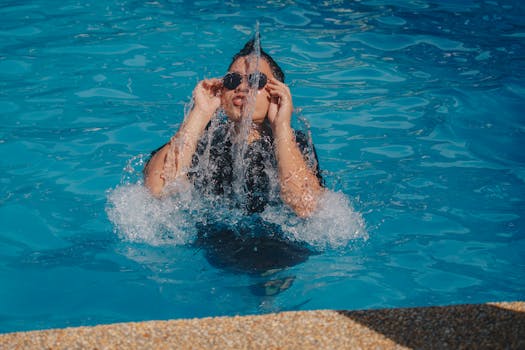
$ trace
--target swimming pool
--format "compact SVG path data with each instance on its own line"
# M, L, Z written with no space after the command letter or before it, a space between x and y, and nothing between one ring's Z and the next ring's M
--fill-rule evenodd
M525 287L525 157L522 152L525 129L524 106L525 10L520 1L424 1L373 0L356 2L256 1L249 7L240 2L201 1L190 4L180 1L55 2L37 1L23 5L11 0L0 4L0 147L2 151L0 198L0 332L142 320L263 313L276 311L329 308L346 309L435 305L523 299ZM348 201L365 223L365 230L354 236L319 230L306 233L326 233L318 251L304 262L272 275L277 284L261 288L268 277L236 272L211 266L201 251L188 245L192 237L157 236L149 225L135 226L136 237L108 218L114 193L133 187L141 157L167 140L181 122L185 105L197 80L223 75L231 57L250 36L259 20L263 46L285 69L299 115L308 120L328 188ZM130 210L151 209L138 189L129 191Z

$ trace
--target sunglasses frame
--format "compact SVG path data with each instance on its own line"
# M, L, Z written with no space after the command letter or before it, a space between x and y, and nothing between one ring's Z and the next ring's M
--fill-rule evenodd
M262 89L266 86L268 79L264 73L260 72L251 73L247 75L243 75L237 72L229 72L222 79L224 87L229 90L234 90L242 83L242 79L246 77L248 78L248 83L251 89L257 81L257 75L259 76L258 83L258 90Z

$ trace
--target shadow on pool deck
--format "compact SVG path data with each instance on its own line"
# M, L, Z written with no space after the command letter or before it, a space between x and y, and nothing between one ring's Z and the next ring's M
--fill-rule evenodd
M525 349L525 312L516 311L488 304L482 305L461 305L441 307L412 308L357 311L339 311L337 312L387 337L400 345L417 349L425 348L454 349L472 348L479 349Z

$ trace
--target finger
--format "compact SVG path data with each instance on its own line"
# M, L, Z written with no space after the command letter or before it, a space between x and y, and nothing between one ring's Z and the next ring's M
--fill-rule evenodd
M268 84L264 87L269 91L271 91L284 90L284 86L272 83L266 83Z
M276 88L268 87L267 90L271 97L276 97L280 99L287 98L288 94L289 96L288 92L281 88Z
M266 88L270 91L278 91L276 90L282 91L286 93L290 93L290 91L287 85L279 81L273 79L273 80L268 82L266 86Z
M274 102L275 100L275 98L271 98L270 100L270 104L268 110L268 116L271 123L275 118L277 114L278 110L278 103Z
M209 92L215 96L219 95L223 85L222 80L218 79L208 79L202 81L202 87Z
M290 91L289 90L289 87L284 83L274 78L270 78L267 83L267 87L268 86L272 88L279 88Z
M202 81L202 86L208 89L219 87L222 87L222 80L214 78L210 79L207 79Z
M285 85L284 83L280 81L275 78L271 77L273 78L268 78L267 82L271 84Z

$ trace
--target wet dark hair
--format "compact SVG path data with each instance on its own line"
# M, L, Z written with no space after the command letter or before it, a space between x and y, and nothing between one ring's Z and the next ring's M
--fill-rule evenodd
M285 76L283 71L270 55L265 52L260 45L260 52L261 58L263 58L269 65L275 78L280 81L284 83ZM240 51L234 55L228 69L228 71L236 60L242 57L248 56L255 53L255 38L250 39Z

